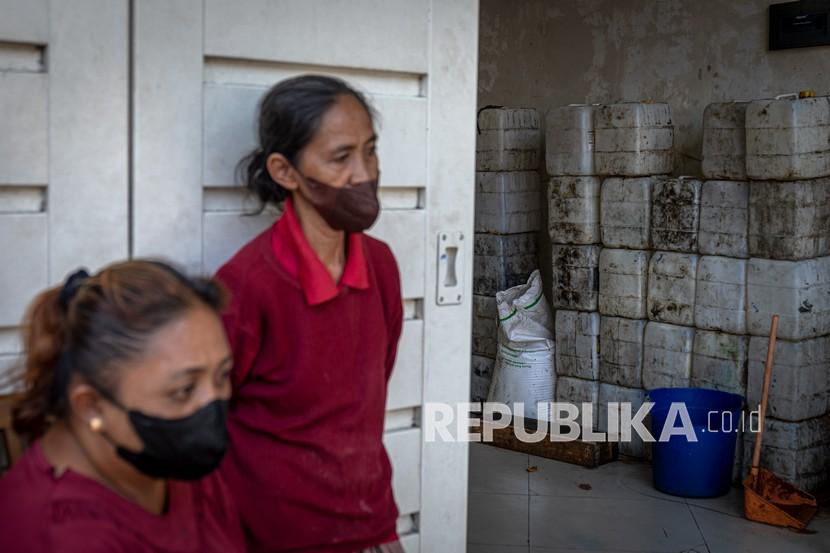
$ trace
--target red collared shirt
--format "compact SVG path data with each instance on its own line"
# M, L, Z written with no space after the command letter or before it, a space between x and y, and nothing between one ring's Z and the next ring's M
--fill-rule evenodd
M274 254L280 264L301 286L309 305L317 305L335 298L339 293L343 285L355 289L366 290L369 286L366 263L363 248L364 235L360 233L347 234L347 256L343 272L339 283L335 282L306 239L294 209L292 199L288 198L285 202L284 214L278 223L278 228L271 235Z
M391 489L391 465L382 443L387 381L393 366L402 325L402 308L399 275L393 255L385 243L361 234L348 234L347 257L342 278L336 284L306 240L289 199L280 221L242 248L216 275L231 290L232 302L223 318L234 355L233 392L229 414L230 448L221 469L238 504L251 552L349 553L396 539L397 511Z

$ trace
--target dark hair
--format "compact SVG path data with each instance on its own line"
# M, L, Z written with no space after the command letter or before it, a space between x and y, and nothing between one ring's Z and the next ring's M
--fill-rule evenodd
M31 304L26 316L24 340L26 355L21 376L24 387L23 397L13 410L13 426L18 433L29 439L37 438L47 430L51 422L67 415L67 391L71 374L79 374L99 388L112 393L116 380L116 367L124 362L139 358L148 339L161 327L197 305L207 306L218 313L224 305L226 296L224 289L214 280L199 278L191 278L170 265L159 261L135 260L113 264L93 276L76 273L65 284L42 292Z
M273 86L260 101L258 112L258 147L242 159L237 166L237 178L242 181L250 193L256 195L263 204L279 204L290 194L271 178L266 167L266 160L273 153L281 153L295 166L303 149L312 139L319 127L322 117L341 95L350 95L359 101L374 121L375 113L365 96L341 79L319 75L305 75L281 81Z

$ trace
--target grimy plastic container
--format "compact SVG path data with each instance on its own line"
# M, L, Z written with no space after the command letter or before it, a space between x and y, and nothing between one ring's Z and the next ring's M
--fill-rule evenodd
M644 340L643 387L647 389L656 389L664 387L688 387L690 382L692 354L695 329L690 327L650 321L645 328Z
M662 177L612 178L605 179L602 184L600 218L602 242L604 246L614 248L648 249L650 245L651 191Z
M546 144L546 166L548 174L555 176L571 175L576 176L588 176L597 174L594 161L594 114L599 105L577 104L573 104L552 109L547 115Z
M600 382L595 380L587 380L573 377L563 376L557 377L555 397L557 402L564 402L576 404L581 408L581 404L588 403L592 405L592 420L593 428L598 428L599 424L599 403L598 401Z
M698 238L699 253L707 255L716 255L740 258L748 258L749 196L749 183L742 181L711 180L703 183L701 190L699 231Z
M599 350L600 316L598 312L584 312L558 309L555 316L556 366L557 374L565 376L579 378L587 380L599 380Z
M705 109L703 118L702 173L706 179L746 180L746 137L745 124L748 102L730 102L709 104Z
M637 320L620 317L602 316L600 322L600 352L599 377L601 382L621 386L636 388L642 388L642 371L644 351L644 332L646 324L646 320Z
M700 212L700 199L702 184L700 180L690 177L681 176L657 181L652 191L651 234L651 245L654 249L671 251L690 252L697 252Z
M630 388L601 382L599 389L599 412L598 429L602 432L608 432L608 404L613 403L631 403L631 413L636 413L641 407L645 399L645 391L640 388ZM645 444L637 432L632 432L632 439L628 441L620 441L619 446L619 454L639 458L646 457L646 449Z
M603 248L599 255L599 285L598 308L602 315L625 317L633 319L646 319L647 284L648 268L650 252L642 250L635 250Z
M788 180L811 179L830 175L830 97L819 97L799 98L797 94L781 95L775 99L753 101L748 105L746 113L746 172L749 179L766 180Z
M476 153L476 171L535 171L539 167L541 144L541 133L538 112L531 108L518 108L497 107L481 109L478 118Z
M746 288L747 292L747 332L752 335L767 336L770 316L774 314L780 314L778 333L779 339L796 341L830 334L830 255L820 258L798 261L769 260L751 258L747 264Z
M655 488L667 494L684 497L716 497L726 494L730 488L743 399L740 395L714 390L698 388L661 388L648 392L648 400L654 403L651 413L652 433L657 441L652 444L653 480ZM671 403L679 403L687 410L696 441L689 440L686 435L676 434L661 442L659 438L667 422L670 428L680 428L682 424L680 416L668 419Z
M552 280L551 301L554 309L570 309L584 311L595 311L597 307L599 284L599 277L598 266L601 247L597 245L566 245L554 244L551 249L552 265Z
M597 173L606 176L641 176L672 173L673 167L673 126L670 106L665 103L637 102L625 102L600 106L594 116L595 149L594 162Z
M475 233L513 234L539 231L541 227L540 182L538 173L534 171L517 171L513 172L476 172L475 222Z
M746 333L746 260L720 256L702 256L699 261L696 280L694 310L694 326L704 329L722 331L740 335Z
M648 318L651 320L681 325L693 326L694 322L696 286L696 276L698 272L699 255L693 254L670 252L656 252L652 255L649 265L647 308Z
M552 243L565 244L595 244L600 242L600 191L601 181L600 177L590 176L555 176L550 179L548 186L548 231Z
M746 379L749 339L745 336L706 330L698 328L695 333L692 358L690 383L692 388L709 388L738 394L742 396L746 396Z
M495 365L495 359L480 355L473 354L471 364L472 373L471 378L471 401L486 401Z
M536 233L528 233L503 235L476 233L474 241L474 269L473 290L474 294L494 296L498 292L525 282L529 276L537 267L538 263L536 259Z
M497 351L498 318L495 298L491 296L473 294L472 340L472 353L488 357L495 358Z
M750 256L759 258L793 260L810 259L830 254L830 178L783 182L775 181L752 181L749 188L749 219L748 244Z
M824 416L828 410L828 391L830 391L830 376L827 369L827 361L830 356L830 335L795 342L781 339L777 340L773 371L774 376L770 385L769 393L768 416L787 421L797 421ZM748 354L747 383L747 398L749 405L759 405L763 389L764 368L766 355L766 337L755 336L750 338Z

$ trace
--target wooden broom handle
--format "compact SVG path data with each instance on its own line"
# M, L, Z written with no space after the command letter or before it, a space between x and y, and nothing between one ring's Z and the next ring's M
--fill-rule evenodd
M759 430L756 437L753 454L751 472L752 477L757 476L759 469L765 423L765 418L767 409L770 383L774 359L774 353L779 319L779 315L773 315L772 319L765 367L764 372L763 386L759 414Z

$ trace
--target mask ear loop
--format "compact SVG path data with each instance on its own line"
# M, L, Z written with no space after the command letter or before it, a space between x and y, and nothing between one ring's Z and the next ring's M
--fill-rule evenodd
M127 448L115 441L109 433L103 426L102 420L99 417L90 421L90 428L97 434L106 440L116 451L121 450L127 451L131 453L138 453ZM119 401L113 394L97 383L88 378L87 381L104 399L129 416L130 410ZM100 422L95 423L96 420ZM142 447L144 445L142 440Z
M337 187L331 185L308 176L303 173L296 167L293 168L299 176L303 183L308 189L313 190L323 187L337 189ZM348 183L345 185L348 186Z
M84 375L84 380L101 395L103 399L107 401L123 412L129 414L130 410L119 401L111 392L94 380ZM99 417L95 417L89 421L89 427L95 434L99 435L103 438L115 449L127 449L115 441L103 426L103 420ZM68 385L72 364L69 352L65 351L61 354L58 366L58 373L55 383L64 382ZM56 386L56 389L67 389Z
M359 185L367 183L374 183L376 187L379 185L380 177L380 172L379 170L376 178L354 183L347 183L342 187L336 187L303 174L297 169L295 169L303 181L307 188L314 190L316 188L327 187L336 190L340 190L359 187ZM313 184L313 186L309 186L309 182Z

